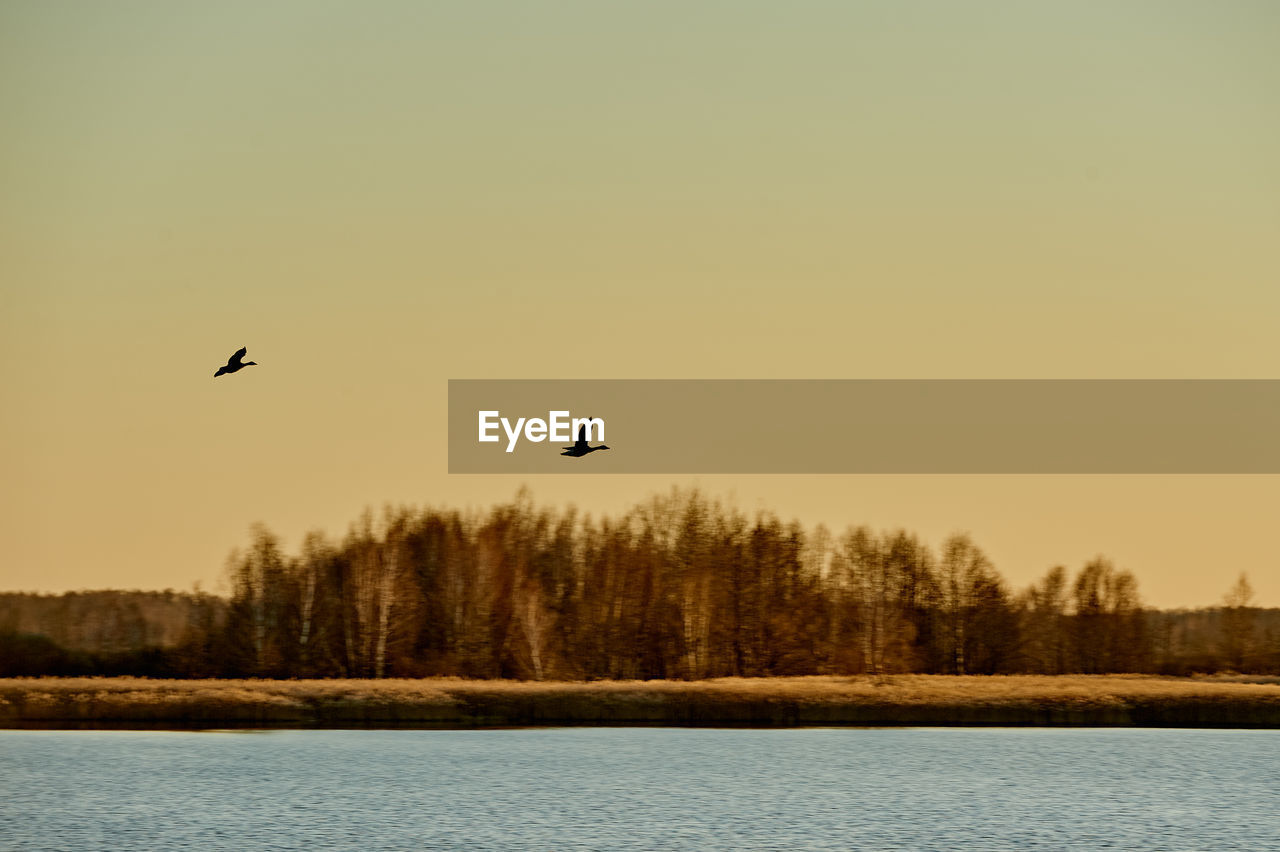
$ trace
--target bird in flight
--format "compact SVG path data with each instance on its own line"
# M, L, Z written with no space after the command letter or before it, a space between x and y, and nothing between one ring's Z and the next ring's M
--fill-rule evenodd
M230 374L238 371L244 367L255 365L257 363L252 361L246 362L242 361L247 351L247 347L242 347L229 358L226 365L219 368L214 375L215 378L225 373Z
M611 449L606 445L601 445L593 447L589 446L587 438L587 428L585 423L579 429L577 440L572 447L565 447L561 455L573 457L580 457L592 452L599 450L606 450Z

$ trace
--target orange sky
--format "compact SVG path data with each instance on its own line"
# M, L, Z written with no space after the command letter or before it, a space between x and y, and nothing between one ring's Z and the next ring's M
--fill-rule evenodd
M1276 378L1280 220L1280 6L1259 2L1018 3L391 3L48 4L33 0L0 6L0 334L0 589L216 587L226 555L261 520L294 544L311 527L339 535L364 506L385 503L485 505L512 497L520 479L447 475L444 439L448 378ZM811 522L909 527L932 541L968 529L1015 586L1102 552L1138 576L1147 602L1166 606L1214 603L1247 570L1261 603L1280 606L1280 561L1273 533L1280 477L560 477L526 479L539 499L609 512L681 483ZM212 372L240 345L262 366L213 381Z

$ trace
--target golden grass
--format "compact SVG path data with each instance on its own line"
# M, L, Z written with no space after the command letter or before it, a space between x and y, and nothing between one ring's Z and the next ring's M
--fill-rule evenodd
M818 677L666 681L527 682L450 679L392 680L153 680L133 678L0 679L0 727L92 725L198 727L233 725L298 726L379 726L392 725L463 726L564 724L771 725L1114 725L1250 727L1280 728L1280 683L1274 678L1170 678L1130 675L1080 676L967 676L900 675L887 677Z

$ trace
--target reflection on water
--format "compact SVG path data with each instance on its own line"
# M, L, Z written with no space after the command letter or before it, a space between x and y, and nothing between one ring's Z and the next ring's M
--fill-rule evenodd
M1280 849L1280 732L1183 730L887 729L720 730L642 728L481 731L280 731L254 735L237 732L0 731L0 849L83 849L881 849L968 850L1033 849L1255 850Z

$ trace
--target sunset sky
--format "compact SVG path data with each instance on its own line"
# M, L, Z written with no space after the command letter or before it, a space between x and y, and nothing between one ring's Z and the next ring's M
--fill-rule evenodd
M472 476L447 474L447 380L462 378L1280 378L1280 4L1259 2L663 2L0 2L0 590L219 587L227 554L261 520L293 551L308 528L340 535L364 507L392 503L487 507L529 484L537 501L612 513L678 484L811 523L910 528L935 545L953 531L968 531L1015 587L1102 553L1138 577L1145 602L1160 606L1214 605L1245 570L1262 605L1280 606L1280 476ZM213 372L242 345L260 366L214 380Z

